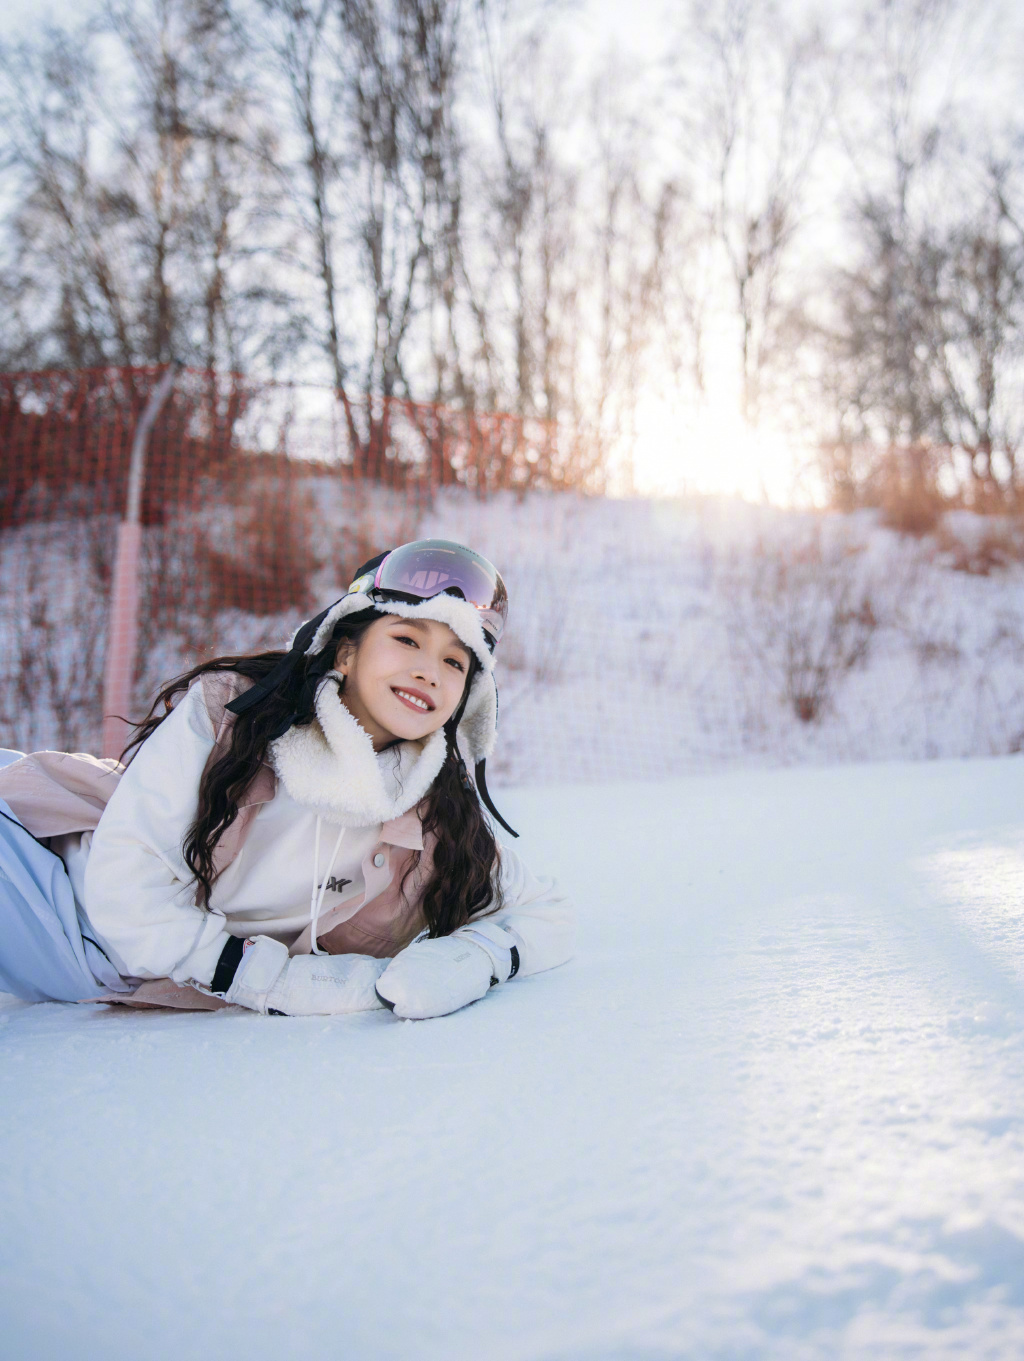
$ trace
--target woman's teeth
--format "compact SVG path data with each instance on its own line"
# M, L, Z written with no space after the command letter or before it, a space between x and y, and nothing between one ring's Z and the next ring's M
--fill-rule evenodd
M398 688L395 692L398 696L413 704L417 707L425 711L430 711L430 706L426 702L415 696Z

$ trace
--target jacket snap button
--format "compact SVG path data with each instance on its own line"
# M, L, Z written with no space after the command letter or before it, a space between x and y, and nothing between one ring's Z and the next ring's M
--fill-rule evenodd
M383 853L378 852L373 859L373 863L375 867L380 868L385 864L385 857Z

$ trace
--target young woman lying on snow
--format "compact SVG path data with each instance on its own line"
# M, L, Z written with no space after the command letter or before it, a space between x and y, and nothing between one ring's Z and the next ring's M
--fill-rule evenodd
M132 741L128 766L79 755L38 752L0 769L0 989L29 1000L114 1000L205 1008L229 1004L288 1015L352 1012L384 1005L404 1019L444 1015L481 998L496 984L562 964L572 952L572 910L551 880L536 880L511 850L497 847L460 752L477 764L477 787L491 812L482 763L493 748L497 708L492 654L506 617L505 587L490 562L458 544L424 539L366 563L345 597L299 629L289 651L219 658L168 684Z

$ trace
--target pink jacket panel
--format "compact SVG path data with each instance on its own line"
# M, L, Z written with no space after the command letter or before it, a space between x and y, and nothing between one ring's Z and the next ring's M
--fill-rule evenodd
M421 820L415 809L382 825L379 841L363 859L364 895L323 915L317 937L330 953L363 953L386 959L399 951L424 928L420 899L432 862L432 845L424 845ZM0 771L0 795L31 834L42 837L94 830L125 768L111 758L98 759L84 753L32 752ZM214 867L219 874L238 855L261 805L276 797L277 778L270 765L264 764L242 799L236 821L221 835L214 852ZM205 767L206 771L229 750L233 717L225 705L250 685L245 677L229 673L206 673L199 679L214 732L214 745ZM291 947L291 953L309 953L310 943L308 927ZM414 870L402 887L411 866Z

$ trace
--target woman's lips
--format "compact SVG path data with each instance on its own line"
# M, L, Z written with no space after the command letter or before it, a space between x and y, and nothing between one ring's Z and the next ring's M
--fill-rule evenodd
M425 694L409 687L392 687L392 692L405 706L418 713L424 713L431 712L436 706Z

